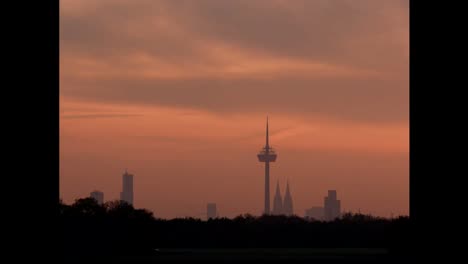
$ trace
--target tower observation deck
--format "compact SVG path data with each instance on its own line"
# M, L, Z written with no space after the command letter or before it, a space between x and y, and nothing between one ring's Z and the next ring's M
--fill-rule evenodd
M270 207L269 178L270 162L275 162L277 157L277 155L274 150L269 144L268 118L267 116L266 133L266 144L257 156L259 161L260 162L264 162L265 164L265 193L264 210L264 214L270 214Z

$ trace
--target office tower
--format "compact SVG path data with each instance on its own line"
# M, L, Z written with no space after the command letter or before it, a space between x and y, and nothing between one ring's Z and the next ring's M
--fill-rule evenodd
M329 190L328 192L328 196L324 198L324 214L325 220L330 221L334 220L336 218L340 217L341 213L340 202L340 200L337 200L337 194L336 190Z
M323 207L319 207L315 206L310 208L305 211L305 217L308 218L321 221L324 220L324 209Z
M292 198L290 192L289 185L288 181L287 183L286 190L283 205L283 214L288 215L288 216L293 215L293 203Z
M277 182L276 192L275 195L273 203L273 209L272 214L275 215L279 215L283 214L283 203L280 191L279 182Z
M207 206L207 219L214 218L218 217L217 216L217 211L216 204L214 203L208 203Z
M266 133L266 144L265 146L260 152L257 156L259 161L265 163L265 187L264 210L264 214L270 214L270 206L269 181L270 177L269 174L270 166L270 162L275 162L277 157L277 155L273 149L269 146L268 123L268 118L267 116Z
M102 205L104 202L104 193L100 191L94 190L96 191L94 191L90 193L90 197L95 199L98 203L100 205Z
M133 205L133 175L128 173L127 171L127 169L123 175L123 185L120 200L126 201L128 203L132 205Z

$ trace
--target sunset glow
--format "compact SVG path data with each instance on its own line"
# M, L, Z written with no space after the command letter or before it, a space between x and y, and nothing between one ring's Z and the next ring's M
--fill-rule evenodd
M278 179L282 189L289 180L296 215L303 216L307 208L322 205L328 190L336 189L343 210L384 216L409 214L409 42L408 1L392 0L377 1L357 0L225 1L61 0L60 9L60 195L65 202L70 203L96 189L103 191L107 201L118 199L125 169L134 174L135 207L152 210L156 217L170 218L184 216L203 217L207 203L215 202L221 216L233 217L242 213L261 214L263 206L263 165L257 161L256 154L264 144L266 115L270 117L270 142L277 152L278 159L271 167L271 194Z

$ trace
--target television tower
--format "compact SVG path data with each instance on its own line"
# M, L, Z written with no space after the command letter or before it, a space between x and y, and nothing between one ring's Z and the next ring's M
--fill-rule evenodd
M260 152L257 156L258 156L258 160L265 163L265 195L264 214L270 214L270 204L269 183L269 173L270 167L269 163L271 162L275 162L277 157L277 155L274 150L270 147L269 142L268 121L268 117L267 116L266 133L266 144L265 146Z

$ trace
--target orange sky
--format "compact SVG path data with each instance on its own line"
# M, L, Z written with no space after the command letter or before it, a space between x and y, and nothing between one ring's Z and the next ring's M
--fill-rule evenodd
M328 189L336 189L344 210L361 211L383 216L409 214L409 165L408 2L395 0L381 1L347 0L235 1L116 1L61 0L60 25L61 51L60 88L60 191L62 199L68 204L98 188L105 193L105 200L117 199L121 190L121 175L126 168L135 175L135 207L151 209L156 216L168 218L183 216L203 217L208 202L216 202L221 216L231 217L243 213L260 214L263 208L263 164L257 161L256 154L264 144L265 118L270 115L270 142L277 151L279 160L271 166L271 194L279 180L283 195L287 179L290 184L296 214L303 215L306 208L322 205Z

